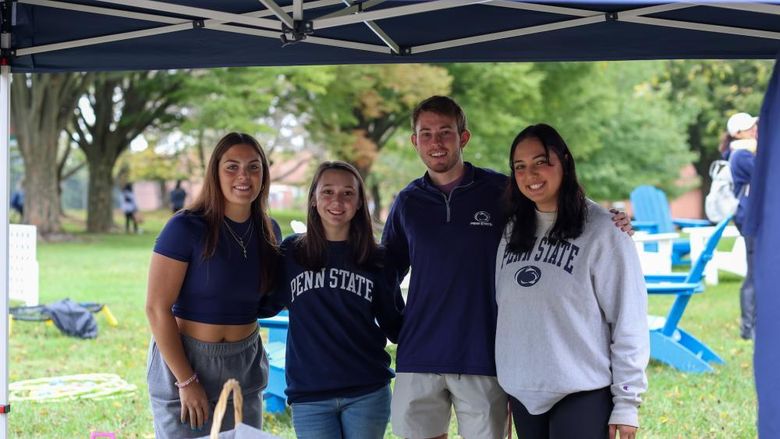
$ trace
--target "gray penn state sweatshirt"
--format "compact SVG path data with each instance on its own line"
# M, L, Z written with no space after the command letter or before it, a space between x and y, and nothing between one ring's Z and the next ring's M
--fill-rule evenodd
M608 211L589 200L587 218L582 234L578 238L553 244L546 237L555 220L555 213L537 213L537 240L529 252L515 253L506 250L511 223L506 228L498 249L496 265L496 296L498 308L496 343L496 360L498 381L505 391L520 401L532 415L543 414L568 394L611 386L614 406L609 423L638 426L638 408L647 385L645 370L649 357L649 337L647 321L647 293L636 250L631 238L614 226Z

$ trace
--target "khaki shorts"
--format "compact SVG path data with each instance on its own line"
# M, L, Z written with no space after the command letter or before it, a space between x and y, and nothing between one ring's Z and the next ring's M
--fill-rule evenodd
M394 434L405 438L416 439L435 437L447 433L453 406L458 422L458 433L465 439L498 439L505 437L508 424L508 397L499 385L496 377L477 375L421 373L397 373L391 405L391 421Z

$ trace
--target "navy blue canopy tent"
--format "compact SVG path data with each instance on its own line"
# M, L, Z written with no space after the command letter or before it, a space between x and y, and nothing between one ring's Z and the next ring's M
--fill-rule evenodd
M697 3L618 1L597 3L577 1L523 2L508 0L441 0L429 1L357 0L0 0L0 66L0 165L4 173L0 181L0 277L8 283L8 212L9 174L8 153L10 72L46 72L140 70L235 66L508 61L776 58L780 50L780 5L769 3L726 3L707 1ZM780 184L780 136L776 122L780 116L780 73L776 71L763 109L757 170L753 183L753 229L757 239L758 332L756 343L756 367L759 401L760 435L780 438L780 385L776 371L780 366L780 347L771 337L780 332L780 294L772 294L771 286L780 284L779 257L771 250L780 243L780 192L767 190ZM0 405L7 403L7 342L0 345ZM0 437L5 435L5 417L0 414ZM7 311L0 318L6 341ZM0 308L7 309L7 296L0 293Z

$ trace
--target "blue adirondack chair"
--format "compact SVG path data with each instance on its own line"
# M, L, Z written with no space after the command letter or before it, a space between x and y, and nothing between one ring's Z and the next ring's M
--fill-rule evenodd
M722 364L725 362L705 344L678 326L692 295L704 291L702 282L706 265L712 258L716 247L725 229L731 218L729 217L717 225L707 241L703 252L695 262L688 273L676 273L664 275L646 275L645 279L647 286L648 294L675 294L676 298L665 318L649 316L651 357L684 372L709 372L714 371L710 363Z
M647 231L651 233L669 233L677 231L675 226L680 228L687 227L703 227L712 225L709 221L698 219L686 219L672 218L669 208L669 204L665 192L655 187L647 185L642 185L634 189L630 195L630 199L635 221L631 223L635 229ZM673 243L672 265L688 265L692 261L683 258L690 253L690 241L685 238L679 238ZM648 248L651 252L656 249ZM653 243L646 246L653 246Z
M278 316L257 320L261 327L269 329L268 343L265 348L269 361L269 376L268 385L263 394L266 403L265 412L277 414L285 411L286 403L286 396L284 392L287 386L285 371L285 360L287 335L289 320L289 315L287 310L282 310Z

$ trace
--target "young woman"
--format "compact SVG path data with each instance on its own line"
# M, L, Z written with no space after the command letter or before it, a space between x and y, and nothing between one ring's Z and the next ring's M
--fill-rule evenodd
M278 250L272 222L267 213L269 186L269 164L258 142L247 134L230 133L219 141L210 159L203 187L198 198L190 208L172 216L156 241L150 265L146 311L153 335L148 358L148 384L157 438L180 438L201 436L210 428L212 411L225 380L232 377L240 381L244 396L243 422L260 428L262 409L261 391L267 385L268 363L258 334L257 315L261 299L271 286L278 261ZM232 418L222 423L229 428L233 425ZM231 417L234 409L228 408L226 416Z
M134 233L138 233L138 221L136 217L137 207L133 190L133 187L131 183L127 183L124 187L121 193L121 207L126 219L126 233L129 233L131 224L132 224Z
M293 426L299 439L370 439L383 437L389 417L391 395L389 383L394 374L390 368L390 357L385 351L386 337L395 342L400 331L402 302L398 285L392 274L383 272L383 256L374 239L363 181L355 168L345 162L321 163L315 174L309 191L307 233L288 237L281 245L283 260L278 285L261 314L272 315L285 306L289 311L289 326L286 357L287 395L292 407Z
M498 308L496 344L497 375L500 384L509 395L519 438L608 438L619 432L620 439L634 438L638 427L639 395L646 390L647 383L644 371L649 357L649 337L646 316L646 292L638 258L632 240L613 226L610 213L586 198L577 180L573 158L565 142L551 126L540 124L525 128L513 141L509 155L512 180L507 189L508 222L497 253L496 291Z

